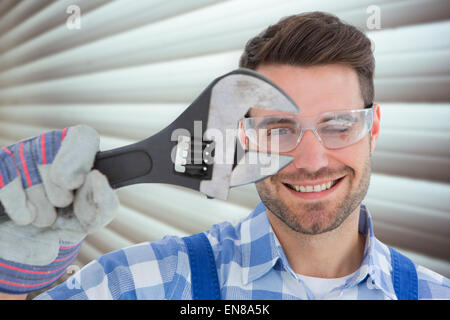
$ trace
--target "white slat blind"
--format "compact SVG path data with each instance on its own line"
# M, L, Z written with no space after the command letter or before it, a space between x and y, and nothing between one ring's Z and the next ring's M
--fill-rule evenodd
M306 11L328 11L365 30L375 45L376 69L376 102L381 105L382 130L373 159L373 176L366 202L374 217L376 235L382 240L408 254L417 262L450 277L450 77L450 14L450 2L446 0L350 0L346 1L252 0L153 0L139 1L117 0L1 0L0 5L0 146L53 129L84 123L94 127L101 135L101 149L105 150L141 140L159 131L179 115L213 78L237 67L238 59L247 40L281 17ZM201 194L184 188L165 185L150 184L132 186L118 190L121 206L118 216L107 228L87 237L80 252L79 263L84 264L107 252L135 243L159 239L165 235L186 235L201 231L220 221L237 219L248 214L259 201L254 184L232 190L229 201L209 200ZM65 10L71 5L79 6L81 13L81 29L69 29L66 23L70 15ZM369 16L368 7L375 5L380 9L381 30L369 30L366 23Z

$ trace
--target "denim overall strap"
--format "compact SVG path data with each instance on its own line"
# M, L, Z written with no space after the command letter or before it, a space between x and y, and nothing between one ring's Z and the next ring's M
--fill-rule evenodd
M411 260L394 249L389 247L391 255L391 262L393 271L392 274L392 279L396 295L399 300L418 300L418 281L416 268Z
M204 233L200 233L183 238L188 250L191 273L192 299L195 300L220 300L220 288L215 260L211 246L209 241Z

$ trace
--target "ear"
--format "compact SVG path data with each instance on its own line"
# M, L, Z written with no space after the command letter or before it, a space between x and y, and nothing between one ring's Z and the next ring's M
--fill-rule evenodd
M380 107L378 104L374 104L373 109L374 107L374 112L373 123L371 131L371 153L373 153L375 148L376 143L379 135L380 125Z

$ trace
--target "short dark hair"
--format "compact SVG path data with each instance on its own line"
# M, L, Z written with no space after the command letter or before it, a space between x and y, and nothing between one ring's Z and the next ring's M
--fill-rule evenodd
M309 12L285 17L275 24L270 26L258 35L248 41L239 62L239 66L255 70L260 64L286 64L298 66L312 66L330 64L344 64L353 68L358 75L361 93L366 107L372 104L374 97L374 87L373 80L375 65L371 41L365 34L354 26L344 23L334 15L322 12Z

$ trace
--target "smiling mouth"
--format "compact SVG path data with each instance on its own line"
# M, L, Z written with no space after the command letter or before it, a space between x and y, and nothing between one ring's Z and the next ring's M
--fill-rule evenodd
M294 185L287 183L283 183L286 187L297 192L304 193L322 192L330 189L345 177L345 176L338 179L329 181L321 184L313 185Z

